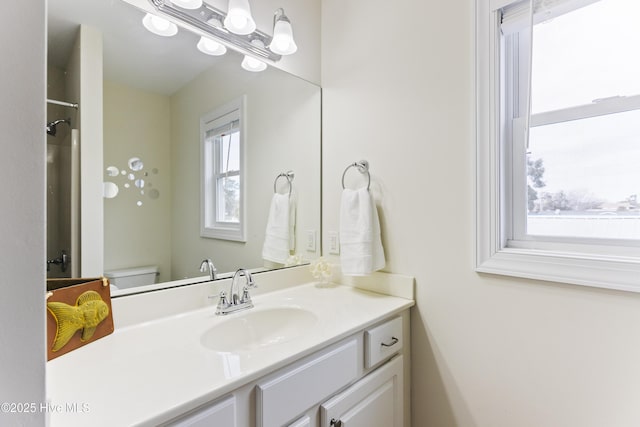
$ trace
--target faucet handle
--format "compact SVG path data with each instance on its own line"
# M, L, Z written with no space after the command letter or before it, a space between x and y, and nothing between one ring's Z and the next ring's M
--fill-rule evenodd
M226 297L226 293L223 291L221 291L219 295L219 305L228 305L228 302Z
M227 299L226 293L222 290L219 295L219 299L216 311L216 314L222 314L223 310L229 307L230 305ZM208 298L215 298L215 296L211 296Z
M250 287L247 286L243 287L243 291L242 296L240 300L240 303L249 303L251 302L251 298L249 292L249 288Z
M258 287L257 284L253 279L252 275L247 271L245 271L246 283L246 287L249 288L256 288Z
M221 291L219 295L210 295L209 294L208 299L214 299L219 298L219 303L227 303L226 293L223 291Z

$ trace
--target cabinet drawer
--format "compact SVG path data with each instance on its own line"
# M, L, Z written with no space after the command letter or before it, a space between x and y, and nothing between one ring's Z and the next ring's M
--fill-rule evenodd
M299 419L293 423L288 426L289 427L311 427L311 419L307 416L302 417L304 418Z
M365 368L370 368L374 366L397 353L403 346L403 338L402 317L397 317L380 325L366 330L365 333Z
M235 399L232 395L222 400L204 407L168 424L170 427L204 427L214 425L222 425L230 427L236 426L235 405Z
M281 426L311 407L355 380L359 375L361 367L358 363L358 339L351 339L333 350L309 361L300 366L257 386L256 393L257 412L256 417L257 427L268 427Z

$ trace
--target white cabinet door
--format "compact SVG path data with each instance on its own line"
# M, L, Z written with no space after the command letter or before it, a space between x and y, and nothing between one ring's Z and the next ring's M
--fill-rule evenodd
M234 396L230 396L211 405L205 407L181 418L169 424L172 427L209 427L213 426L236 427L235 402Z
M321 427L402 427L403 423L403 359L400 355L373 372L343 392L321 405Z

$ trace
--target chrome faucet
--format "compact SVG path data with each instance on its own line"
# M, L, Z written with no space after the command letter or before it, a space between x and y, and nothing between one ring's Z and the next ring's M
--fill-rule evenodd
M203 260L200 266L200 271L202 272L209 271L210 280L216 280L217 278L217 270L213 264L211 259L207 259Z
M252 308L253 304L249 292L249 288L256 288L257 286L253 280L250 272L240 267L235 273L232 279L228 297L224 290L220 292L218 305L216 311L216 315L224 315L240 310ZM246 283L241 292L239 286L236 286L236 281L242 276L244 276ZM237 291L233 292L236 287Z

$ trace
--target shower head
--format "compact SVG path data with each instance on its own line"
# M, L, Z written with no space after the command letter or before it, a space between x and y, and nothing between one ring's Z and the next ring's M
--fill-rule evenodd
M57 131L56 126L60 123L65 123L70 126L70 118L66 119L60 119L47 123L46 128L47 135L48 134L52 136L55 136Z

